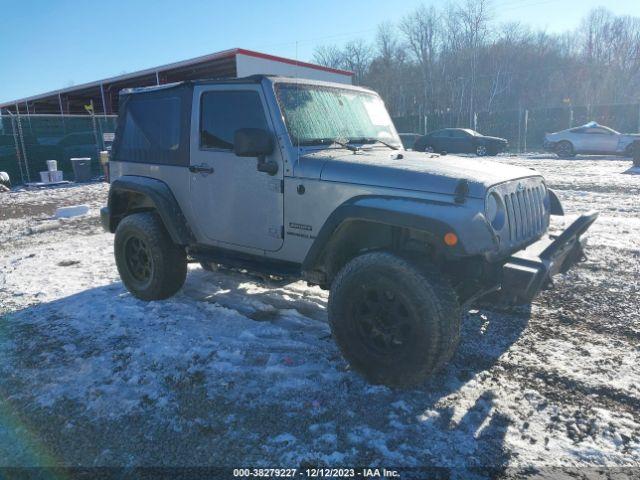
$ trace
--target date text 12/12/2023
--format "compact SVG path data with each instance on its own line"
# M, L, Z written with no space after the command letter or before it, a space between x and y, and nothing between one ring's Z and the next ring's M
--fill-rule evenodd
M288 468L241 468L237 469L233 469L233 476L237 478L252 478L256 477L271 478L294 478L298 477L307 478L399 478L399 472L395 470L383 468L364 468L360 469L350 468L308 468L304 469Z

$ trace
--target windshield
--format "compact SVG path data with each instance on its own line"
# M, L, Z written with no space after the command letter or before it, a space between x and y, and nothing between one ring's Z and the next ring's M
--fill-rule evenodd
M473 136L480 136L482 135L473 130L469 129L461 129L464 131Z
M277 98L290 136L294 145L315 145L327 143L337 140L354 143L374 143L378 141L396 146L400 144L392 122L381 99L376 94L332 87L279 83L276 87Z

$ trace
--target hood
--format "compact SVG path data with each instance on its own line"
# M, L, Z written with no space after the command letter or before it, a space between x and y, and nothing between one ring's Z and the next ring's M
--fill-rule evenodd
M450 155L442 156L417 152L393 152L389 150L375 149L354 154L340 149L330 149L304 155L300 159L300 165L306 173L317 172L314 176L319 176L322 180L453 195L458 182L462 179L469 181L469 197L484 198L486 189L496 184L511 180L540 175L530 169L475 158ZM404 158L395 158L399 153Z
M494 142L504 143L508 143L508 142L505 138L482 135L484 136L480 137L479 138Z

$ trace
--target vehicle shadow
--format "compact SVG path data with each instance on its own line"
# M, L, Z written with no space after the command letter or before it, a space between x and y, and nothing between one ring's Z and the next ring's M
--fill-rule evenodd
M29 452L50 451L49 463L83 465L259 465L332 466L336 464L471 469L501 468L511 457L503 442L510 422L495 403L500 389L489 370L527 328L530 309L511 311L471 310L464 318L460 347L450 364L420 387L402 391L369 384L347 366L330 336L326 318L326 293L299 283L275 287L243 273L192 270L182 293L164 302L142 302L129 295L119 283L94 288L51 302L38 304L0 317L0 403L6 416L14 419L14 441L0 441L0 457L15 465L38 465L44 460ZM19 434L29 430L28 438Z

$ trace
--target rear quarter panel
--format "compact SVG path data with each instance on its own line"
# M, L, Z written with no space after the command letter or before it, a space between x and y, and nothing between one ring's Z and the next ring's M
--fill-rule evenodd
M109 162L111 182L124 175L142 176L160 180L168 185L177 201L194 235L199 242L204 240L204 236L198 229L198 223L193 216L189 194L189 184L190 178L188 168L179 166L147 164L148 163L124 162Z

